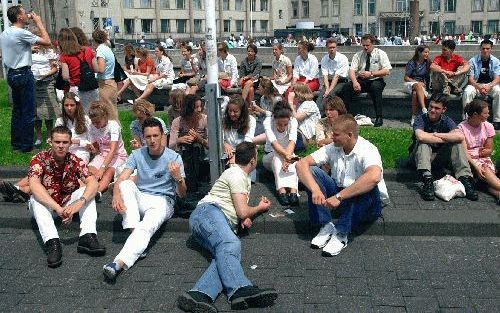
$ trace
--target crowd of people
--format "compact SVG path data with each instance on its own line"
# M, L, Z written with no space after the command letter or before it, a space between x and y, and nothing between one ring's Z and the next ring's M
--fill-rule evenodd
M12 89L11 145L14 151L29 152L42 141L40 128L43 120L47 127L49 149L35 154L30 163L27 176L15 184L0 181L0 189L6 201L27 202L46 248L48 267L58 267L62 262L62 249L54 218L70 223L78 212L81 231L76 250L91 255L104 255L107 249L98 241L96 204L107 190L112 190L112 209L122 216L122 225L130 234L118 256L102 267L105 280L112 281L146 255L150 239L165 221L172 217L176 204L189 192L197 192L201 182L207 178L208 123L202 96L206 81L206 55L203 45L195 55L189 45L182 46L181 70L177 75L164 48L160 44L150 58L148 51L127 46L123 67L116 59L108 44L107 32L94 30L92 46L79 27L60 29L56 47L52 44L39 16L33 12L28 14L22 6L11 6L6 14L13 25L1 34L3 61L8 70L8 83ZM377 221L389 199L381 157L377 147L359 135L359 127L349 108L353 94L367 92L373 101L376 114L374 126L382 126L384 77L390 75L391 65L386 52L374 46L375 37L368 34L361 37L362 50L356 53L350 63L345 55L337 51L337 41L332 38L325 41L329 52L319 61L311 52L314 47L310 42L299 41L293 66L280 43L273 45L273 73L271 77L262 77L257 44L247 44L247 56L239 65L225 43L218 43L219 86L223 92L238 86L242 91L228 97L221 117L226 169L190 214L189 223L193 237L212 254L212 262L193 288L179 297L178 306L188 312L218 312L213 303L224 292L234 309L271 306L278 297L277 290L257 288L245 275L241 263L241 243L236 235L237 229L251 228L254 217L270 209L271 202L264 196L255 207L248 204L252 183L256 181L257 145L264 145L263 166L273 174L278 202L284 206L299 206L299 180L306 187L310 223L321 227L311 242L311 248L321 249L324 256L336 256L346 247L350 235L364 224ZM476 181L483 181L500 205L500 183L492 159L494 130L500 128L500 61L491 54L492 41L482 40L480 53L467 62L454 53L455 44L451 39L442 42L442 54L430 62L428 46L420 45L406 67L404 84L412 99L413 142L409 155L423 181L422 199L434 200L434 175L448 166L465 188L467 199L477 201ZM131 154L127 153L122 135L122 125L117 113L117 104L127 87L134 91ZM155 106L146 100L153 90L171 88L167 124L155 115ZM463 91L464 121L458 125L445 114L450 93L461 93L466 81L467 85ZM296 156L310 144L319 149L304 158ZM493 124L488 122L489 112L488 96L493 102ZM29 31L24 28L32 20L37 27Z

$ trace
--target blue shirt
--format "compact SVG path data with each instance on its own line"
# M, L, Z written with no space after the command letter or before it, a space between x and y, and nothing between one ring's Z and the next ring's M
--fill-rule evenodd
M153 160L148 152L148 147L143 147L139 149L133 150L130 156L128 157L125 168L134 170L137 169L137 180L136 185L140 191L148 194L175 197L176 189L176 183L174 179L170 174L168 168L169 162L177 162L180 166L181 177L185 177L183 162L181 156L174 151L168 148L165 148L163 154L157 159Z
M405 75L419 82L422 82L427 83L429 80L429 65L427 62L423 62L420 64L413 60L411 60L407 63L405 71Z
M475 81L477 81L479 77L481 71L482 65L481 55L479 54L469 60L470 70L470 75L473 76ZM489 69L489 75L493 80L496 76L500 75L500 60L494 56L490 54Z
M112 51L108 46L104 44L101 44L97 47L96 52L96 58L103 58L105 62L105 69L104 73L97 73L97 80L113 79L114 77L115 57Z
M457 124L449 117L446 115L442 114L440 119L433 123L429 120L427 113L417 116L414 122L413 129L414 130L413 137L413 141L416 142L416 138L415 134L416 130L422 130L428 133L448 133L457 128ZM443 145L444 144L430 144L433 150Z
M4 30L0 37L3 62L7 68L15 69L32 65L32 55L31 46L41 39L39 37L24 29L12 26Z

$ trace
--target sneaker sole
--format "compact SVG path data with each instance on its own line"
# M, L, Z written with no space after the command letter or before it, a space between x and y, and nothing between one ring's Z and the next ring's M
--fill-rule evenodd
M48 262L48 267L51 268L55 268L59 267L62 263L62 260L57 261L59 262L49 263Z
M181 295L178 299L178 307L182 310L186 312L201 313L217 313L217 309L212 305L208 303L203 302L199 302L194 299L188 294L183 294L185 295Z
M77 246L77 252L80 253L84 253L93 256L101 256L105 255L106 250L105 248L101 249L96 249L92 250L86 247L82 246Z
M113 282L117 279L115 278L119 275L116 272L111 270L107 268L103 268L103 275L106 281L111 282Z
M263 291L259 293L251 296L246 297L242 297L231 301L231 310L244 310L250 308L259 308L268 307L273 305L275 300L277 299L278 295L276 291Z
M322 251L322 256L325 257L332 257L337 255L341 253L340 252L346 248L347 244L343 246L343 248L336 253L333 254L328 252Z
M310 246L312 249L321 249L326 246L330 239L331 239L332 235L330 235L323 245L318 245L311 243Z

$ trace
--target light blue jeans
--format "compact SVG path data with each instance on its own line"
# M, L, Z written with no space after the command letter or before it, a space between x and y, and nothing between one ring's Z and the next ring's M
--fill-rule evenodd
M212 260L209 266L191 290L201 292L207 295L214 301L220 293L224 290L229 300L235 291L242 287L252 285L245 275L241 263L241 243L239 239L232 230L225 215L216 205L203 203L198 205L191 215L189 221L190 228L193 236L202 246L211 252L212 256Z

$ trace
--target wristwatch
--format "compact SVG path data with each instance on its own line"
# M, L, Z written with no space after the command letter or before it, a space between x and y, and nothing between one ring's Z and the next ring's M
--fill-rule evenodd
M335 198L337 198L339 202L342 202L343 198L340 193L340 192L336 194L335 193Z
M185 179L182 177L179 179L174 180L177 182L175 183L180 183Z
M82 200L84 205L87 203L87 199L83 196L82 196L77 200L80 201Z

